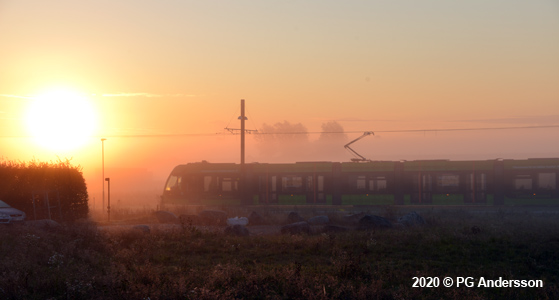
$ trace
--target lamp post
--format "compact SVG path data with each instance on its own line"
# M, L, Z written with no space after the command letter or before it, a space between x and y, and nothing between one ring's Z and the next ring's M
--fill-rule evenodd
M105 185L104 180L105 182L104 169L104 141L108 139L104 138L101 138L102 146L102 213L104 213L105 199Z
M105 181L107 181L108 189L108 204L107 208L108 218L108 222L110 222L110 178L105 178Z

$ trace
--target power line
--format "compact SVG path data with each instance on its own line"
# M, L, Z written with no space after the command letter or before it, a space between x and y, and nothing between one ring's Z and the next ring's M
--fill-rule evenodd
M127 134L105 135L100 135L90 136L90 138L162 138L185 137L209 136L220 135L224 133L179 133L177 134ZM0 136L0 138L35 138L35 136L27 135L14 135L10 136Z
M505 130L541 129L559 128L559 125L541 125L539 126L521 126L499 127L488 127L466 128L433 129L415 129L393 130L374 130L375 133L406 133L429 132L447 132L470 131L482 131ZM186 133L164 134L126 134L100 135L92 136L92 138L162 138L185 137L193 137L214 136L223 135L225 132L218 132L216 133ZM344 134L361 133L373 130L362 130L360 131L336 131L326 132L322 131L302 132L262 132L252 133L255 135L271 135L275 134L279 135L296 134ZM33 136L27 135L15 135L11 136L0 136L0 138L33 138Z
M499 130L503 130L526 129L534 129L555 128L559 128L559 125L542 125L540 126L523 126L501 127L490 127L468 128L463 128L441 129L433 129L411 130L399 130L389 131L391 130L383 131L374 131L377 132L389 133L404 132L422 132L445 131L476 131Z
M501 130L530 129L558 128L559 128L559 125L543 125L541 126L524 126L502 127L489 127L467 128L461 128L439 129L419 129L397 130L374 130L375 133L402 133L425 132L441 132L464 131L478 131ZM367 132L373 130L364 130L360 131L354 131L332 132L323 132L325 131L318 132L270 132L268 133L264 132L260 132L257 134L339 134L358 133L362 133Z
M113 135L104 135L94 136L94 138L99 138L103 137L110 138L164 138L183 137L214 136L222 134L223 133L179 133L175 134L135 134Z

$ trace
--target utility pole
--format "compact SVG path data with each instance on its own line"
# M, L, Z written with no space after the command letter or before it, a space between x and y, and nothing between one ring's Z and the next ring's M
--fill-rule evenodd
M241 114L238 118L241 122L241 128L239 129L232 128L226 127L225 129L235 135L240 130L241 138L241 158L240 163L239 186L239 194L241 199L241 203L246 204L251 204L250 198L249 200L250 195L247 195L248 185L248 177L246 173L245 160L245 139L246 133L250 134L259 132L256 130L247 130L244 122L248 119L245 113L245 100L241 98Z
M245 100L241 98L241 116L239 117L241 121L241 151L240 174L240 189L241 203L244 204L247 202L247 195L246 191L247 185L247 178L245 168L245 122L246 118L245 113Z
M245 168L244 167L245 161L245 122L246 118L245 113L245 100L241 98L241 117L240 115L241 123L241 169Z

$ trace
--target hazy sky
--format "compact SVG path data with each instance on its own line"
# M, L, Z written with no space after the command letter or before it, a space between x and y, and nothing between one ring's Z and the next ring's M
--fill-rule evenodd
M139 165L166 173L176 164L205 159L212 161L238 161L238 136L212 135L227 126L238 127L239 99L246 99L250 130L285 121L302 124L310 131L319 131L323 122L336 121L348 131L462 128L550 125L559 125L559 2L552 0L505 0L436 1L432 0L358 1L172 1L119 0L75 1L0 0L0 126L3 137L28 135L23 124L30 100L53 86L69 88L84 94L94 107L98 122L90 142L78 150L52 152L35 145L27 138L1 138L0 155L9 159L71 157L88 171L99 167L101 147L99 137L120 135L206 133L210 136L170 138L110 138L106 142L107 165L127 167ZM454 159L512 157L527 155L559 156L558 128L483 132L395 133L380 134L355 146L371 159L414 159L433 156ZM249 138L248 160L273 161L266 154L257 152L256 142ZM328 159L337 161L351 158L348 154ZM303 155L293 160L311 160L313 155ZM348 134L349 139L357 138L359 133ZM310 142L319 137L311 134Z

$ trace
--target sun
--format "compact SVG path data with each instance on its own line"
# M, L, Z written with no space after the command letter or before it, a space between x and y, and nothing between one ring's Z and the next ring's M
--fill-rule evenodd
M45 148L56 151L63 151L74 150L83 146L91 137L96 127L96 114L91 103L86 96L70 90L52 90L33 98L30 104L28 112L25 118L29 132L33 137L36 143Z

